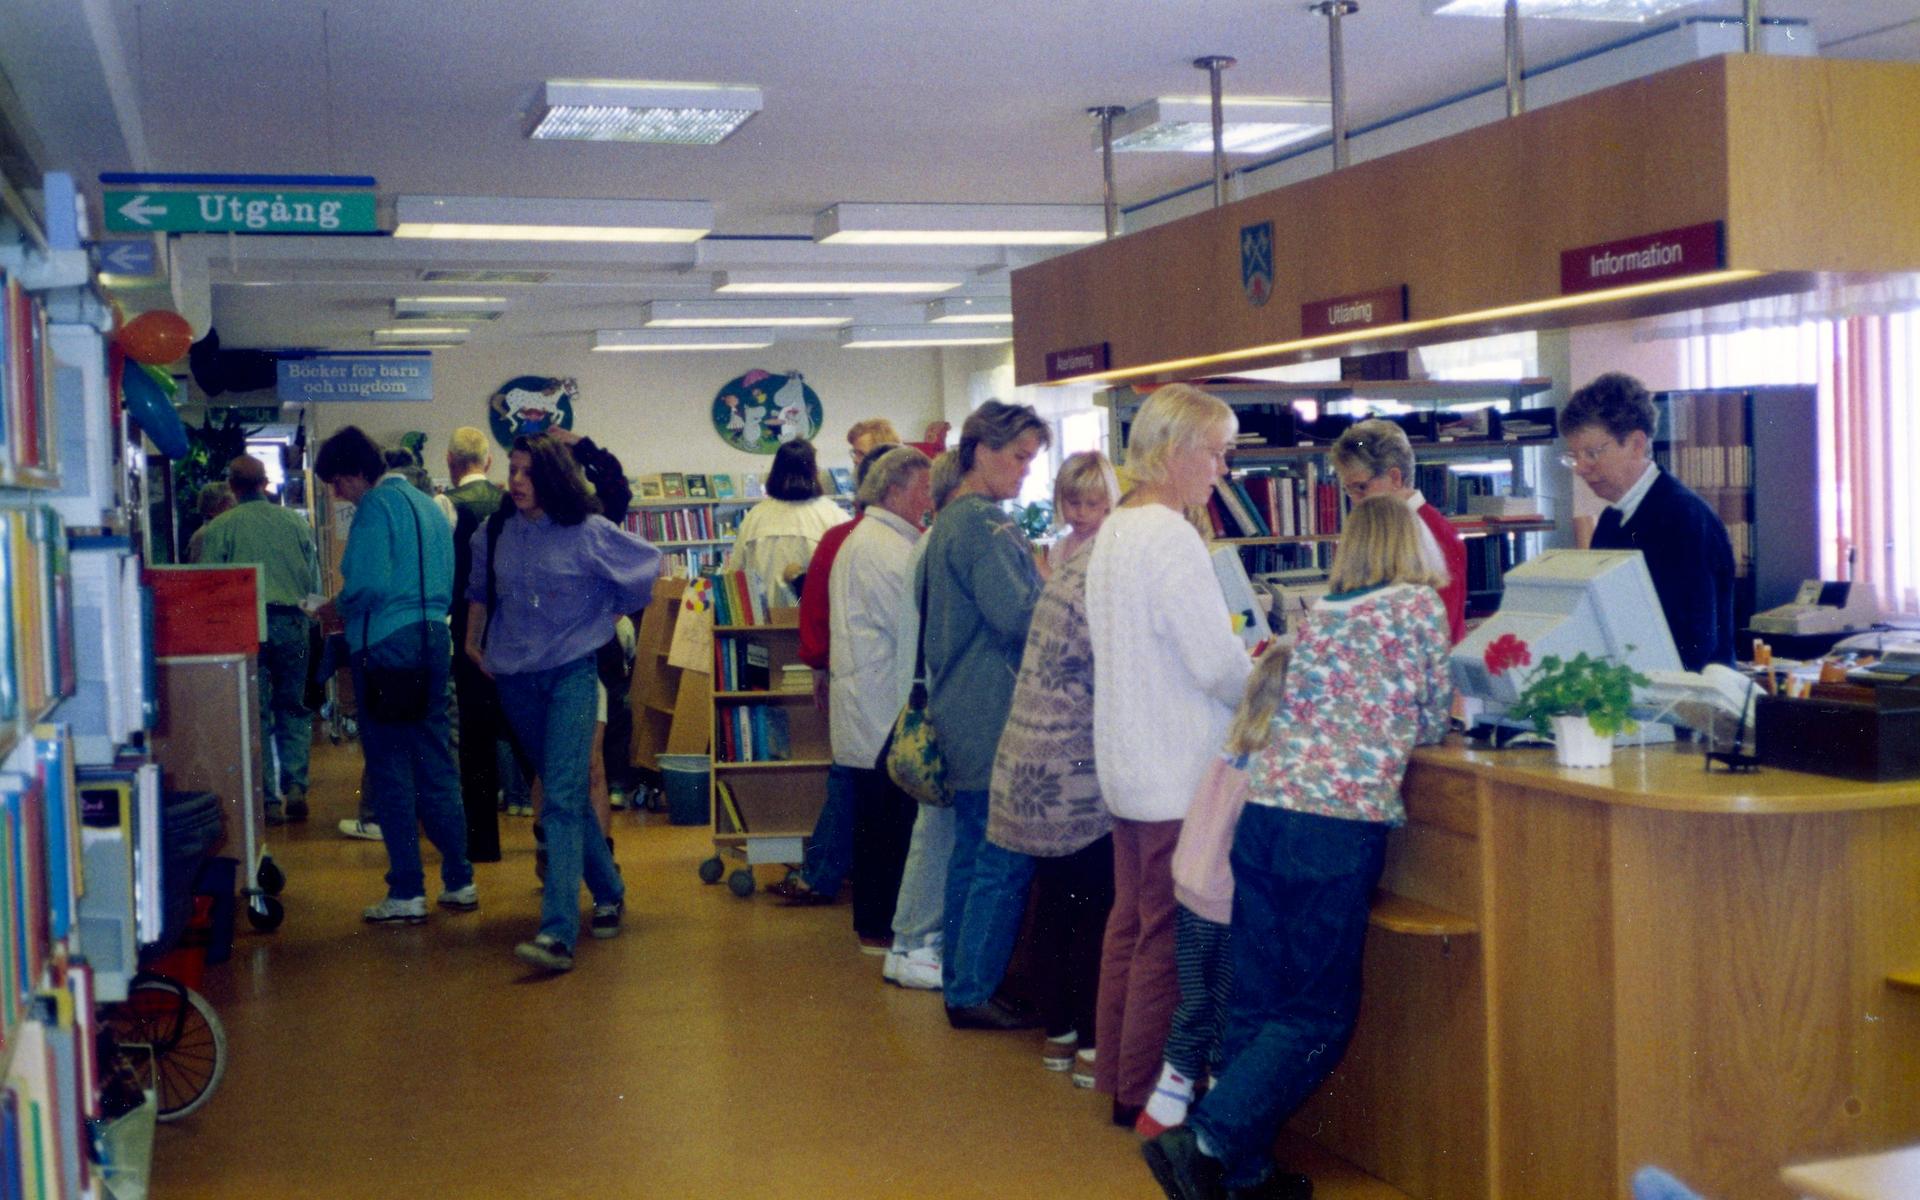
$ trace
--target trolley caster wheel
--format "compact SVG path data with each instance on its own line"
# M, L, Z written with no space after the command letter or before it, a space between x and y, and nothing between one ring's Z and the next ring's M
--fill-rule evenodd
M723 877L724 871L723 861L718 855L702 861L699 865L698 872L701 883L710 885L719 883Z
M798 867L790 867L783 878L783 883L787 885L793 885L801 879L801 869Z
M734 895L741 898L745 898L751 896L755 889L755 879L752 871L747 868L740 868L732 872L728 877L728 886Z
M285 907L279 900L271 896L255 895L249 898L246 915L250 925L257 931L265 933L277 930L285 919Z
M256 873L256 881L261 890L272 896L278 896L285 889L286 875L269 856L261 860Z

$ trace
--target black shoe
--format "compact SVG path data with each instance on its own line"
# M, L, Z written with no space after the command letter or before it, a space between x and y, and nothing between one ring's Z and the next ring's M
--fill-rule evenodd
M1143 1106L1122 1104L1116 1100L1112 1106L1111 1123L1117 1127L1130 1129L1134 1128L1143 1110Z
M1275 1170L1264 1180L1257 1184L1242 1188L1229 1189L1227 1193L1229 1200L1311 1200L1313 1189L1312 1180L1304 1175L1279 1170Z
M309 806L307 800L303 797L291 797L286 800L284 807L285 819L289 822L305 822L309 817Z
M1033 1028L1036 1023L1031 1019L1011 1012L990 1001L985 1003L959 1007L948 1006L946 1011L949 1022L953 1028L963 1030L1021 1030Z
M1169 1130L1143 1144L1141 1154L1169 1200L1220 1200L1227 1195L1219 1183L1221 1166L1218 1161L1202 1153L1193 1130L1184 1125Z

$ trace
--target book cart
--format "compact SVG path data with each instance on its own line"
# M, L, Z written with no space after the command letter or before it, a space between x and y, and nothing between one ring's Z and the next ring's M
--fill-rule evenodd
M730 891L743 899L755 891L754 866L769 863L797 865L824 803L826 775L832 763L827 714L816 709L811 690L781 690L784 669L800 661L797 610L775 608L763 624L716 624L714 628L713 735L711 778L713 856L699 866L702 882L717 883L725 871L724 856L735 855L746 863L726 876Z

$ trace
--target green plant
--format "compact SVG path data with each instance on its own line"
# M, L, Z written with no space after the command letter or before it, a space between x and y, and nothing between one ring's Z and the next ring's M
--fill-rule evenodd
M1582 652L1569 660L1550 655L1544 658L1507 714L1511 719L1531 721L1537 732L1550 733L1552 718L1559 716L1585 716L1596 733L1606 736L1636 731L1637 724L1630 715L1634 688L1648 686L1651 680L1630 666Z
M1053 507L1050 501L1036 501L1030 504L1022 505L1016 502L1009 504L1009 510L1021 525L1028 538L1036 540L1046 535L1053 526Z

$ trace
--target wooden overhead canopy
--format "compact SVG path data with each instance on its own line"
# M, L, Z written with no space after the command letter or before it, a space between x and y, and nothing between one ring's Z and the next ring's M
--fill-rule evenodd
M1811 288L1819 275L1920 272L1920 65L1734 54L1691 64L1465 132L1042 262L1012 275L1016 380L1023 385L1087 374L1147 381L1458 339L1488 332L1584 324ZM1572 302L1562 297L1562 252L1710 224L1721 229L1725 269L1703 287L1667 280L1668 291ZM1405 286L1407 322L1303 346L1302 305ZM1272 222L1272 291L1265 304L1253 304L1242 281L1242 230ZM1107 369L1048 370L1048 354L1104 344Z

